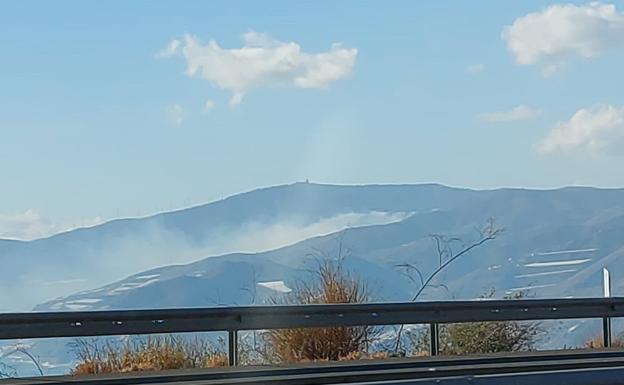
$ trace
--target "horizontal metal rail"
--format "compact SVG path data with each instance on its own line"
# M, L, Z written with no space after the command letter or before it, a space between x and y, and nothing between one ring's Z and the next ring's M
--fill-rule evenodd
M605 351L587 352L574 352L559 351L525 354L514 354L507 356L487 356L472 358L461 357L439 358L362 363L356 362L325 364L308 364L284 368L250 368L234 370L220 369L163 373L138 373L74 377L68 376L9 380L0 384L41 385L57 385L75 383L98 385L196 384L213 385L235 384L240 385L250 384L316 385L327 384L373 382L383 381L386 385L390 381L428 380L438 384L460 378L470 384L470 380L495 376L502 377L522 375L542 373L546 371L562 373L569 372L577 373L580 369L597 371L601 373L608 369L616 370L620 374L624 374L624 352ZM611 377L610 385L615 385L619 379L624 383L624 376ZM582 385L592 385L596 383L589 381ZM545 378L539 375L531 379ZM526 382L520 381L512 384L522 384ZM610 371L611 376L616 372Z
M334 304L275 306L262 306L143 310L98 311L84 312L45 312L0 314L0 340L8 339L125 335L193 332L228 332L228 364L234 367L238 362L238 331L292 328L416 324L429 324L432 332L430 351L432 356L438 354L438 344L437 324L488 321L521 321L559 319L583 319L596 318L603 319L605 346L610 346L610 318L624 317L624 297L613 298L485 300L432 302L358 304Z
M435 324L490 321L609 318L624 317L624 297L608 298L494 300L362 304L300 305L292 306L263 306L144 310L97 311L83 312L43 312L0 314L0 339L94 336L192 332L259 330L270 329L370 325Z

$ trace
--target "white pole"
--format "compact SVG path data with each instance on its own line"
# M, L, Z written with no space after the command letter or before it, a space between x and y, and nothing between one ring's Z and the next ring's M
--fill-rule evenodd
M611 297L611 290L610 273L608 269L607 268L603 268L603 289L604 297L607 297L605 298Z
M607 348L611 346L611 321L609 317L605 317L603 320L603 346ZM611 291L610 274L608 268L603 268L603 293L605 298L611 297Z

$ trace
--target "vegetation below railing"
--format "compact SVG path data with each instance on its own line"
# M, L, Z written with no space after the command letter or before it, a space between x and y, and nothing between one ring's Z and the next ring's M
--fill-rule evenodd
M79 362L72 371L73 375L144 371L157 371L178 369L218 367L227 365L228 359L225 353L214 348L210 342L200 338L190 340L171 336L165 337L147 337L119 343L107 342L101 342L96 339L89 340L81 339L76 341L74 348Z
M397 355L392 346L384 346L382 332L389 328L365 326L343 326L339 327L279 329L260 332L254 331L253 338L243 339L237 349L241 364L265 365L304 362L382 359ZM216 345L207 339L198 337L169 336L138 338L118 343L102 342L97 339L78 339L74 347L79 362L73 370L72 374L94 374L101 373L220 367L228 364L228 358L222 343ZM503 321L442 325L440 329L440 353L450 355L505 352L531 350L538 334L537 324L532 322ZM288 296L272 300L274 304L308 304L367 303L369 296L365 284L357 277L345 271L341 261L324 260L319 263L312 281L298 284ZM400 353L401 356L426 356L430 336L425 333L409 333L404 337L412 340L410 351ZM393 339L389 338L389 345L393 345Z
M602 335L598 335L593 338L585 342L584 347L590 349L597 349L604 348L604 340ZM611 342L611 348L624 348L624 336L620 336L616 338L613 338Z

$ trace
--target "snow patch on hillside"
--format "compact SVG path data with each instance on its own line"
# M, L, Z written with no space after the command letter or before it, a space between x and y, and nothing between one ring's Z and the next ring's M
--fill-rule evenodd
M147 286L160 280L157 278L151 278L153 279L149 279L144 282L129 282L123 283L117 287L113 289L108 292L109 295L116 295L129 290L133 290L139 288Z
M568 273L573 273L579 271L576 269L567 269L563 270L551 271L537 273L533 273L516 275L515 278L526 278L543 276L547 276L563 274Z
M268 281L266 282L261 282L257 283L258 285L259 286L264 287L277 292L284 293L288 293L292 292L292 289L285 285L284 281Z
M598 250L595 248L586 248L584 249L579 249L565 250L555 251L545 252L533 253L530 255L535 256L548 256L552 255L571 254L585 253L594 252Z
M529 263L524 265L524 267L532 268L551 267L561 266L578 265L586 263L592 260L590 257L585 259L581 259L563 260L555 261L535 262Z
M133 277L136 279L143 280L147 280L156 278L160 277L160 274L152 274L150 275L144 275Z

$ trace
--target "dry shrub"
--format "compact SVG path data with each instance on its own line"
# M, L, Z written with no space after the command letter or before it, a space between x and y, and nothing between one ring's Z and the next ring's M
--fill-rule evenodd
M362 355L367 349L368 343L375 332L374 328L366 326L346 327L282 329L267 331L265 335L266 342L271 349L273 361L284 363L333 360L345 359ZM318 262L318 268L315 274L315 279L310 283L300 283L289 295L279 299L274 298L271 302L275 304L319 304L362 303L367 302L368 297L365 288L360 279L349 274L345 271L341 259L335 261L327 260Z
M77 340L74 347L79 362L72 371L72 375L144 371L154 371L193 368L207 368L227 365L228 360L226 354L215 349L210 342L197 338L190 340L169 336L165 337L150 337L115 343L109 340L102 342L96 339L89 340L85 339Z
M345 356L339 358L339 361L346 361L369 360L377 360L386 359L390 357L389 352L383 351L375 352L370 353L364 352L353 352Z
M604 348L604 343L602 335L598 335L593 338L585 342L584 348L591 349L595 349ZM624 348L624 337L620 337L612 339L611 343L611 347L616 348Z

